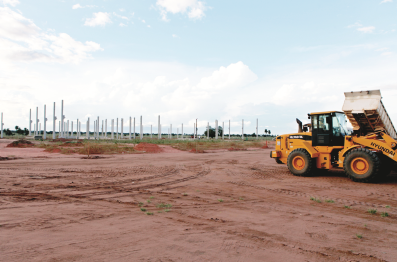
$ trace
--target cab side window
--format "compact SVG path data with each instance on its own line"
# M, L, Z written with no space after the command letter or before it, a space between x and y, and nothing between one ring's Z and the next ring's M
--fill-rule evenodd
M333 136L338 137L336 136L341 136L341 132L340 127L338 120L336 116L333 116L332 121L333 121L332 125L333 123Z
M325 115L319 115L318 129L318 133L321 134L329 134L329 129L330 131L329 123L327 123L327 116Z
M312 129L314 130L315 128L315 131L318 127L318 119L317 121L318 117L319 116L312 116Z

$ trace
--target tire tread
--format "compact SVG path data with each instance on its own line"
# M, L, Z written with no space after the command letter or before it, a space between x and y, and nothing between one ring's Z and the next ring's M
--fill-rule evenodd
M316 170L315 163L316 163L311 157L309 153L303 148L299 148L294 150L289 154L287 161L287 165L292 174L296 176L308 177L313 175L315 168ZM298 173L294 172L294 169L291 164L291 159L297 152L301 154L304 154L307 159L305 160L309 162L309 164L307 170L304 170L306 171L302 173Z
M379 158L377 154L373 152L366 148L356 148L352 150L345 156L343 167L344 165L344 170L347 176L352 180L356 182L368 183L373 182L374 182L380 178L381 164L380 158ZM355 154L359 152L359 155L366 155L370 157L373 163L373 169L371 173L366 177L361 179L357 178L352 174L353 172L351 169L349 160L351 155Z

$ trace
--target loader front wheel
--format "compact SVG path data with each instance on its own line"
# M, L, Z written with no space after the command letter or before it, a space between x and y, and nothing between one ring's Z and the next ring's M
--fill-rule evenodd
M347 155L344 160L344 170L348 177L352 180L358 182L372 182L376 181L379 177L381 169L380 159L377 154L365 148L358 148L351 150Z
M292 151L289 155L287 160L287 164L289 169L294 175L299 176L311 176L315 168L315 160L313 160L309 154L305 149L300 148Z

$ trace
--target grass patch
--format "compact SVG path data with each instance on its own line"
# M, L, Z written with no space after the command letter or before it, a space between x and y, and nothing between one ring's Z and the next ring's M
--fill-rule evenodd
M244 200L244 197L240 197L237 199L241 200Z
M165 213L172 211L169 209L165 209L164 212L167 212Z
M164 211L160 210L156 212L161 213Z
M344 205L344 208L349 209L352 207L350 206L348 206Z
M358 239L362 239L364 237L360 234L356 234L356 236Z
M154 199L154 196L151 196L150 199Z
M151 212L146 212L146 215L153 215L155 213Z
M388 205L386 205L385 208L390 208L390 206Z
M330 203L335 203L335 201L331 199L326 199L325 202Z
M170 208L173 206L170 204L161 203L157 205L157 208Z
M318 203L319 203L323 202L319 199L314 197L310 197L310 200L314 201Z
M219 140L209 139L211 140L193 141L180 141L177 143L175 143L171 146L174 148L185 151L189 151L193 149L201 150L224 149L232 148L236 149L255 148L260 148L265 145L265 141L263 140L244 141L238 140Z
M151 199L150 201L148 198L147 203L151 203Z
M185 193L182 193L183 196L187 196L189 194Z
M377 213L377 209L368 209L368 211L367 212L371 214L376 214Z
M381 217L387 217L390 215L386 212L382 212L381 215Z
M147 209L143 208L141 208L141 211L145 212Z
M219 202L223 202L225 200L221 199L218 199Z
M141 207L144 203L143 202L139 202L139 206Z

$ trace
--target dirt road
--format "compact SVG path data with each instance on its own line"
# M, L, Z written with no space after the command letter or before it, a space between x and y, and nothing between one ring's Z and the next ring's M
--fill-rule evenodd
M43 153L37 148L13 149L13 156L25 151L24 159L0 161L0 261L397 261L397 200L396 173L380 184L366 184L356 183L346 178L342 172L333 172L310 178L295 177L289 173L286 166L276 164L269 156L269 149L259 149L246 151L225 151L197 154L168 149L166 153L154 154L111 155L101 159L81 159L81 156ZM5 156L11 152L0 146L0 155ZM368 209L377 209L377 214L369 214ZM388 212L388 217L382 217L381 212Z

